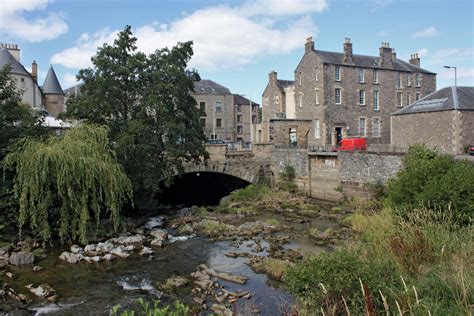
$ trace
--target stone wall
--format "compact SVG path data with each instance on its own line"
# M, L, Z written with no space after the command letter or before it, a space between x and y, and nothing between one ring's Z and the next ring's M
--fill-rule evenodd
M326 200L335 201L339 201L342 196L341 192L338 190L341 184L340 175L340 160L338 160L337 154L331 155L323 155L311 154L309 157L310 179L310 188L309 192L311 197Z
M454 111L440 111L436 112L430 112L401 115L396 115L391 117L392 131L392 144L394 148L406 150L413 144L424 143L427 147L438 150L443 153L450 154L454 154L454 128L453 130L454 115ZM472 124L469 129L472 130Z
M308 139L311 128L312 122L311 120L285 119L275 119L270 121L270 125L269 129L270 135L270 142L277 146L290 147L290 129L295 128L297 131L297 144L299 148L307 148L308 144Z
M289 165L295 168L296 181L295 181L298 187L302 192L309 193L309 161L307 151L306 149L277 149L277 148L272 151L271 162L272 160L272 169L274 177L277 178L280 172L282 172L285 165Z
M459 114L460 125L461 129L460 134L460 140L461 150L464 152L465 147L470 145L474 145L474 111L460 111Z
M64 95L60 94L45 94L44 101L44 105L47 111L53 115L55 117L57 117L60 113L64 112Z

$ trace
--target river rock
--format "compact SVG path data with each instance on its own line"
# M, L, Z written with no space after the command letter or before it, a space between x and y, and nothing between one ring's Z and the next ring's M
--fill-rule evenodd
M34 266L33 268L33 272L38 272L44 269L42 268L44 267L38 266Z
M130 256L128 252L121 246L120 246L111 250L110 253L116 256L124 259L129 257Z
M35 259L33 253L29 252L15 252L14 254L13 252L9 258L9 260L10 264L18 266L18 265L22 265L33 264Z
M89 244L84 247L84 251L88 253L92 253L96 252L96 246L93 244Z
M67 263L74 264L78 263L81 260L80 255L75 254L67 252L64 252L60 254L59 259L60 259L67 262Z
M0 260L0 269L2 269L6 267L7 265L8 267L8 261L6 260Z
M114 245L109 241L105 241L107 242L100 242L97 244L96 251L98 252L109 253L114 247Z
M166 282L164 286L165 288L169 288L170 289L174 287L182 287L187 285L188 284L188 280L185 278L181 276L174 276L166 280Z
M0 261L3 260L4 260L8 261L9 257L9 252L7 248L0 248Z
M150 233L148 234L155 238L153 239L158 239L164 241L168 239L168 235L167 231L160 229L154 229L149 232Z
M160 247L162 247L163 241L164 240L158 239L153 239L150 244L153 246Z
M52 287L47 284L42 284L37 287L34 287L33 284L30 284L25 286L30 292L37 296L41 298L45 298L54 295L55 291Z
M111 242L117 244L126 245L143 243L146 239L144 236L136 234L137 235L127 236L121 236L117 238L110 239Z
M70 252L74 254L79 254L83 252L83 251L82 247L81 247L77 245L72 245L70 248Z
M111 261L117 258L113 255L111 254L105 254L102 258L107 261Z
M146 222L144 226L148 229L152 229L156 227L161 226L163 225L163 221L162 217L151 217L153 218L149 218L147 222Z
M153 253L154 252L151 248L147 247L143 247L139 253L139 254L143 256L144 255L148 255Z

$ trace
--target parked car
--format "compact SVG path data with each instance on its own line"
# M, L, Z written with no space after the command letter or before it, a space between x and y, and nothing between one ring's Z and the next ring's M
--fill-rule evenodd
M474 155L474 145L470 145L468 148L468 154L470 155Z

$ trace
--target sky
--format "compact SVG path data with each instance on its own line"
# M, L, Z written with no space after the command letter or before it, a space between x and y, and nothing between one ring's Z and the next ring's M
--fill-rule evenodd
M232 92L245 95L260 103L262 94L268 81L268 72L276 70L280 79L294 80L294 71L304 52L304 44L307 37L313 36L316 49L341 52L345 36L351 38L354 54L377 56L382 42L388 42L396 51L398 58L408 61L410 54L418 53L421 58L421 67L437 73L437 89L454 84L454 70L442 67L446 65L457 67L458 85L474 86L474 0L241 0L218 1L214 0L0 0L0 42L20 45L22 63L29 70L34 59L38 64L40 85L52 64L64 89L73 86L79 69L91 66L90 58L104 42L111 44L117 33L127 25L131 25L138 42L138 49L148 54L161 47L171 47L179 41L193 40L194 55L188 67L197 69L202 79L210 79L229 88Z

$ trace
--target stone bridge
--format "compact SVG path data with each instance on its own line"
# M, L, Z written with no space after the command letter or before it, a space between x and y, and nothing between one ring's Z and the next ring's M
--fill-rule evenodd
M228 150L226 144L213 144L211 145L206 145L206 149L209 153L209 160L199 164L188 164L184 166L184 173L207 172L214 172L233 176L253 184L263 184L272 185L273 174L271 160L271 151L273 146L266 144L261 144L254 145L252 150L244 150L238 151Z
M226 144L215 144L205 146L210 155L209 160L203 163L185 165L184 173L213 172L233 176L253 184L266 184L272 187L278 180L276 176L283 170L285 165L292 165L295 169L296 177L295 181L300 191L311 197L327 200L338 201L343 196L367 196L370 192L367 186L368 183L384 183L400 169L402 164L402 155L390 153L358 152L312 152L307 149L287 148L277 148L272 144L254 144L252 150L236 151L228 150Z

